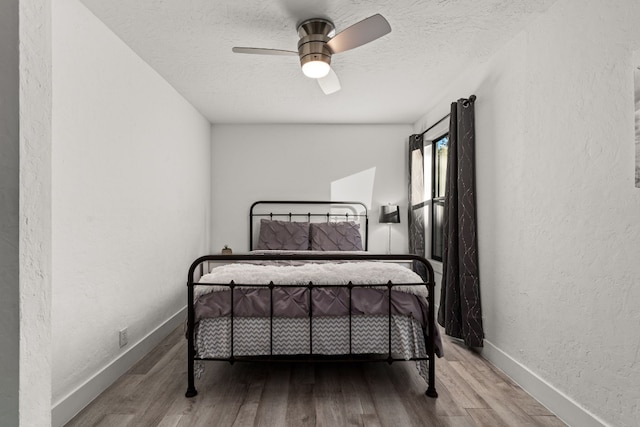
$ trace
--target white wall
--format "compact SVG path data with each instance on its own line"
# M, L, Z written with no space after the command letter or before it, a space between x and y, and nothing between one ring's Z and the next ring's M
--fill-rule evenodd
M52 95L51 56L51 0L19 1L20 95L20 223L19 227L20 303L20 343L19 426L47 426L50 422L51 398L51 313L52 301L51 182Z
M55 1L53 12L53 80L54 84L53 149L53 401L57 405L126 351L185 306L185 276L190 263L208 250L210 191L210 123L77 0ZM128 326L129 346L119 349L118 331Z
M640 192L634 185L634 111L631 51L640 47L640 3L635 0L611 2L560 0L550 10L485 64L467 71L434 100L428 114L415 124L416 132L446 112L450 101L476 93L478 223L482 298L487 344L484 354L513 375L526 371L549 387L529 390L573 426L599 425L599 421L616 426L635 426L640 418L640 337L637 333L640 317ZM566 399L549 399L553 389ZM585 410L576 412L567 402Z
M51 55L50 0L39 0L30 2L6 1L0 5L0 284L0 394L0 425L49 425L51 401L50 313L51 303L51 225L50 220L51 92Z
M0 300L0 340L3 344L0 348L0 420L0 425L18 425L19 355L19 187L19 81L18 24L18 0L3 2L0 8L0 82L0 148L0 291L2 296Z
M250 204L258 200L330 200L332 182L375 167L376 171L370 216L369 251L379 253L386 253L388 244L387 225L378 224L378 211L380 204L393 203L401 206L402 224L392 226L392 253L405 253L408 249L406 225L407 215L407 140L412 131L411 125L213 125L212 133L212 253L218 253L225 243L238 252L248 251L248 216Z

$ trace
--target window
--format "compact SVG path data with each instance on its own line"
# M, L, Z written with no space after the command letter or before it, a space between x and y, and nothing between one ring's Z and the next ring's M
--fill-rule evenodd
M432 186L431 190L432 196L432 206L431 253L431 258L442 262L443 248L444 203L447 167L448 139L448 133L432 141L432 165L425 164L425 171L429 169L432 171Z
M410 140L410 195L409 248L411 253L429 257L442 262L443 248L444 201L447 167L448 133L431 140L424 140L422 135L414 135Z

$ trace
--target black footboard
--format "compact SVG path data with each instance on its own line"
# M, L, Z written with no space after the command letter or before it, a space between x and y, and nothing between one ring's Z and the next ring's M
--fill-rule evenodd
M228 263L238 261L375 261L412 263L415 270L426 272L427 279L421 283L403 283L395 284L390 281L380 286L387 287L389 304L387 316L389 328L388 351L386 357L380 358L362 357L362 355L352 353L352 330L352 290L361 287L370 287L375 285L353 283L334 285L308 283L305 287L309 289L309 350L303 360L310 361L328 360L333 361L382 361L390 364L396 361L414 360L412 361L428 360L428 387L425 394L430 397L437 397L435 386L435 348L434 277L432 267L426 259L413 255L327 254L261 254L257 255L210 255L201 257L194 261L189 269L187 285L188 289L188 327L187 331L188 347L188 388L185 396L192 397L196 395L194 366L195 360L213 360L233 363L237 361L301 361L290 357L273 355L273 290L283 285L265 284L261 285L234 283L214 283L199 284L194 280L197 270L201 275L203 271L202 265L210 261ZM224 286L230 289L231 306L230 321L231 325L230 348L230 356L225 358L197 358L194 338L195 330L194 285ZM270 354L258 357L243 356L235 357L233 351L233 329L234 315L233 290L241 287L268 288L271 296L270 325ZM415 357L408 359L394 358L392 354L392 290L394 286L426 286L428 293L427 328L425 332L426 357ZM339 357L314 354L313 347L313 312L312 295L315 288L347 288L349 295L349 353Z

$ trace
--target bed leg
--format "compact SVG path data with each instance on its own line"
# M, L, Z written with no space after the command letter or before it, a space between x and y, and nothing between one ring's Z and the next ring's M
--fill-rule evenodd
M196 396L198 393L195 387L194 370L194 360L189 353L188 368L188 387L185 396L189 398ZM191 353L191 347L188 352Z
M425 393L428 397L437 398L438 394L435 387L435 367L434 340L433 335L429 337L428 346L428 355L429 359L428 364L428 387Z
M428 387L425 393L428 397L437 398L438 394L435 387L435 356L433 352L433 343L429 343L430 348L429 352L428 379Z
M427 341L429 361L428 362L428 387L425 393L426 396L433 398L437 398L438 394L435 387L435 357L433 349L434 345L432 341Z
M194 360L191 354L192 351L190 347L189 352L188 369L188 387L185 396L189 398L196 396L198 392L195 387L194 370Z
M194 342L194 331L195 317L193 303L194 299L193 290L193 282L188 279L188 302L187 338L188 340L188 387L185 395L188 399L197 395L197 391L195 387L194 368L195 349Z
M435 388L435 333L436 323L434 307L435 309L435 284L433 280L434 274L431 266L427 263L429 274L429 282L427 283L428 293L428 337L426 337L427 341L428 365L428 387L425 393L428 397L437 398L438 394Z

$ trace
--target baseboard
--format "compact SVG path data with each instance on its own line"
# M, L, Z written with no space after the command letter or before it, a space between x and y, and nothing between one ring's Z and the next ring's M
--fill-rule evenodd
M483 348L481 352L482 356L500 369L517 383L523 389L568 425L578 427L598 427L609 426L606 423L550 384L526 367L485 339Z
M51 426L60 427L69 421L85 407L143 357L147 354L186 319L186 306L148 334L129 349L83 384L53 405L51 416Z

